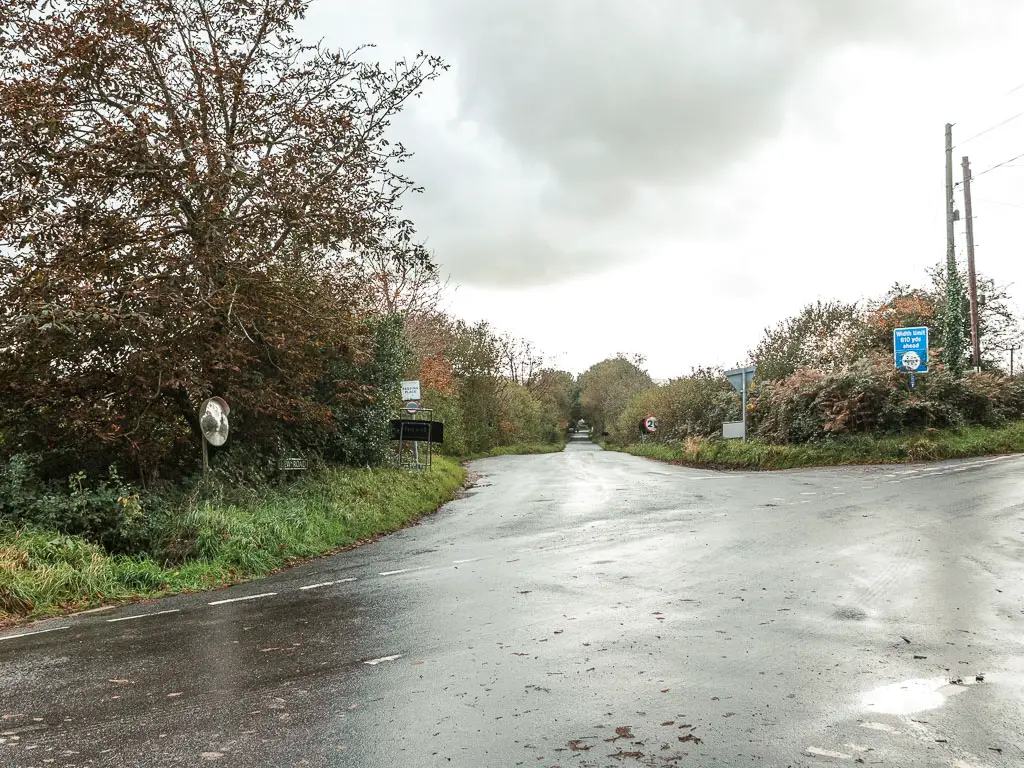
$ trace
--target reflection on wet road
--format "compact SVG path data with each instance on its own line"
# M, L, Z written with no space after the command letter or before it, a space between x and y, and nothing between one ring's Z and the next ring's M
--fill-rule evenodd
M477 461L478 486L424 523L359 550L314 562L246 587L97 612L0 634L0 764L16 766L285 765L393 767L771 765L1011 766L1024 764L1024 501L1021 458L999 458L895 468L856 468L763 474L695 472L574 443L562 454Z

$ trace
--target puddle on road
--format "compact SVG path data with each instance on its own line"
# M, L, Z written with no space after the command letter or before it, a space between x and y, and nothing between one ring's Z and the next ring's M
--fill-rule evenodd
M862 706L874 712L895 715L906 715L939 708L943 706L948 698L965 690L966 685L953 685L945 678L933 678L929 679L914 679L878 688L865 694L862 698Z

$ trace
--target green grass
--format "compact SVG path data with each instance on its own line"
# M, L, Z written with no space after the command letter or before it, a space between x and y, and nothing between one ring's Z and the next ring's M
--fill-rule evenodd
M636 455L690 466L723 469L773 470L806 467L866 464L895 464L1024 452L1024 423L1018 422L1001 428L973 427L955 431L931 431L910 435L878 438L862 437L849 437L818 444L794 445L773 445L758 441L725 441L720 439L690 440L683 443L650 443L611 448Z
M557 453L563 451L565 447L565 443L528 443L508 446L502 446L494 448L487 452L462 457L463 461L506 455L524 455Z
M245 503L225 504L200 503L180 515L169 515L159 531L161 553L177 553L178 564L108 554L96 545L78 537L28 529L0 531L0 625L115 602L209 589L262 576L306 558L325 554L401 528L450 500L464 481L466 470L455 460L435 456L432 472L413 473L394 469L335 468L306 477L282 490L267 488Z

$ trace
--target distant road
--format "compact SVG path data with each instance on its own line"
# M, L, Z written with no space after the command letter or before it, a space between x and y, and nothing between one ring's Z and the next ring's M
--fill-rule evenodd
M487 459L473 464L477 487L423 523L361 549L320 560L242 587L88 614L0 634L0 764L7 766L351 766L361 768L458 768L755 765L1024 766L1024 459L995 458L930 465L726 474L679 468L597 448L575 439L562 454Z

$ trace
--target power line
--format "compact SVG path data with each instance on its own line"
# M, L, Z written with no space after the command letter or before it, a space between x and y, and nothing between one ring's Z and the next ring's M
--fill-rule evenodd
M966 143L1000 127L1014 120L1024 116L1024 111L1022 111L969 137L958 143L958 146Z
M1018 155L1002 162L992 166L981 172L973 176L975 179L987 173L1009 164L1018 159L1024 158L1024 152Z
M1015 203L1011 203L1000 201L991 200L982 198L978 198L978 202L980 202L1016 208L1024 208L1024 205Z

